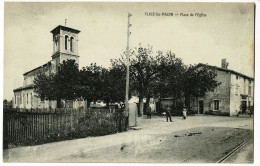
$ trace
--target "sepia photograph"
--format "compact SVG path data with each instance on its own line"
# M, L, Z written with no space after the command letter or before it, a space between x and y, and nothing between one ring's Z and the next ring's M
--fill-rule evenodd
M4 163L173 163L178 164L205 163L253 164L255 160L254 146L255 66L255 2L101 2L18 2L6 1L3 8L3 84L2 159Z

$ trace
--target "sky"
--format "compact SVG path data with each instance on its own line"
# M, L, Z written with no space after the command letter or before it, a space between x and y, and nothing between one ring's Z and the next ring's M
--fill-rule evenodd
M222 58L226 58L229 63L229 68L249 76L253 77L254 73L254 3L248 3L154 3L81 3L36 3L6 2L4 8L4 99L11 99L13 95L13 89L23 86L23 73L42 65L51 60L51 56L53 51L52 36L50 31L59 25L64 25L66 18L68 23L66 26L80 30L79 37L79 46L78 50L80 58L79 63L80 68L93 63L107 67L110 65L110 59L119 58L126 47L127 31L127 16L128 12L132 13L131 24L130 48L135 49L140 44L145 47L149 45L153 46L154 56L158 50L165 52L172 51L177 57L182 58L185 64L192 64L205 63L220 67ZM169 13L173 13L173 16L147 16L147 12ZM194 13L203 13L204 17L197 17ZM183 17L181 13L190 15ZM191 12L194 16L190 16Z

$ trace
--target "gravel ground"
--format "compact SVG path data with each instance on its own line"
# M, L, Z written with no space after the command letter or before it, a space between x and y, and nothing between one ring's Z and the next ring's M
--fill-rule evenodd
M173 133L161 135L155 135L153 140L149 140L145 142L138 143L124 144L107 148L97 150L85 153L81 153L76 155L68 156L59 160L62 162L70 161L85 162L154 162L187 163L214 163L218 161L223 156L228 153L234 148L246 140L253 136L252 130L244 129L240 129L216 127L200 127Z

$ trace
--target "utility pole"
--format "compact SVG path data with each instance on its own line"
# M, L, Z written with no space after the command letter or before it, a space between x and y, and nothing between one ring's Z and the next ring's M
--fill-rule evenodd
M129 31L131 25L130 22L130 17L133 15L130 13L128 13L128 17L127 32L127 44L126 51L127 63L126 61L127 65L126 63L127 68L126 79L126 89L125 104L125 109L127 120L127 130L129 130L129 98L128 100L129 94L129 55L130 57L129 53L130 55L129 48L129 43L130 33L131 35L130 29Z
M66 27L67 20L66 18L65 21L65 25Z

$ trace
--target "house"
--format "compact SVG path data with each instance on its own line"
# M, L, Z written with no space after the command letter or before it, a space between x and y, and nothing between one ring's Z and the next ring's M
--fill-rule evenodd
M207 92L205 96L201 98L193 98L190 102L190 106L191 110L196 110L199 114L203 114L209 112L218 112L218 113L232 116L233 115L237 115L240 110L243 114L249 106L250 107L254 105L254 78L248 76L243 74L227 68L228 64L225 59L222 59L222 65L221 67L206 65L208 64L201 64L201 63L197 65L198 69L203 66L209 66L215 69L217 73L215 80L221 83L218 87L215 88L213 92Z
M53 101L41 100L35 92L34 89L34 80L37 75L41 73L45 73L46 75L50 75L51 73L55 74L57 72L59 64L64 60L72 59L79 63L78 46L78 35L81 31L68 27L59 25L51 31L52 35L53 47L52 60L42 65L23 74L24 80L22 86L13 90L14 94L13 99L13 108L31 109L42 108L53 108L53 109L57 107L57 101ZM74 107L77 105L81 105L78 100L76 104L69 104Z

